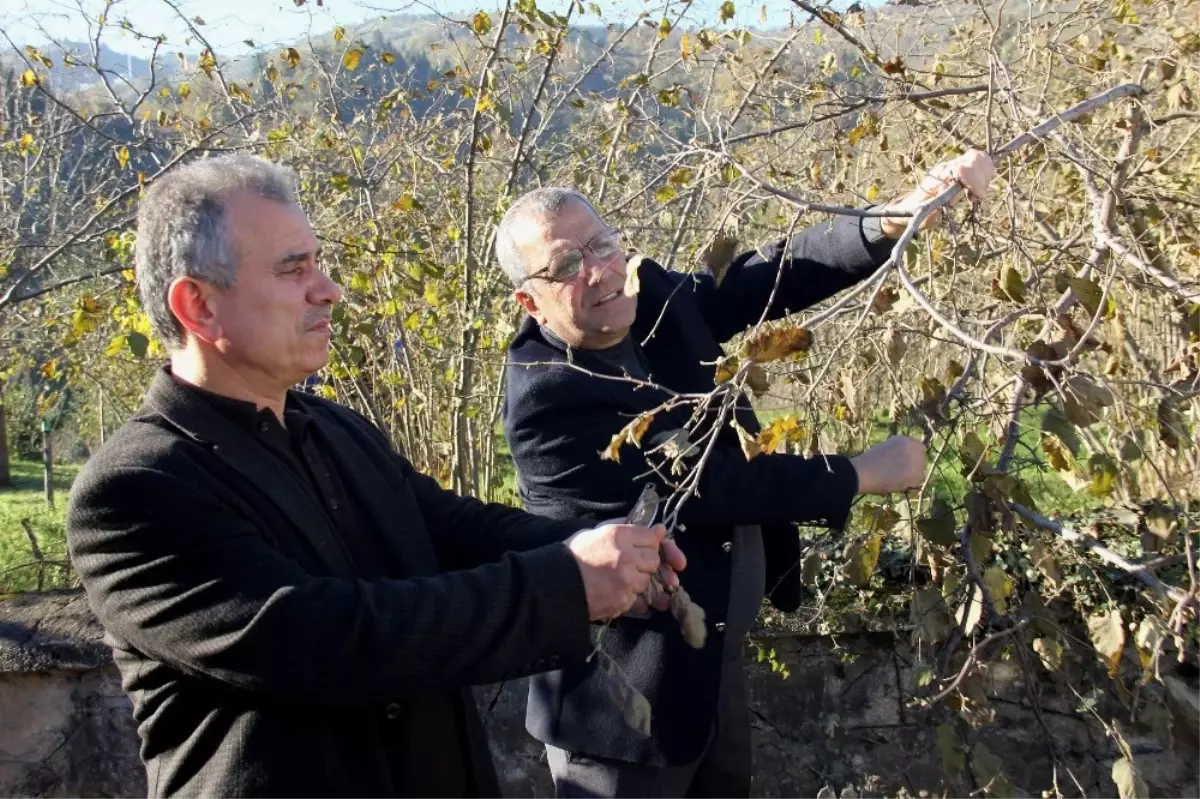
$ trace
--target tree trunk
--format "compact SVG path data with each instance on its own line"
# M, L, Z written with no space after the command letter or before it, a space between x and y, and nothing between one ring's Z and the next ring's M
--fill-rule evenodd
M0 486L7 486L11 485L11 475L8 451L6 421L4 407L0 402Z

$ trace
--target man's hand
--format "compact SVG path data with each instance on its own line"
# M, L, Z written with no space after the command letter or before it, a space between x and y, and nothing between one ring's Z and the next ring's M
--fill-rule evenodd
M630 610L648 588L651 575L657 572L673 587L679 584L674 572L682 571L686 566L686 559L673 541L665 540L666 529L660 525L652 529L622 524L607 524L594 529L580 531L566 541L579 566L585 587L590 620L596 621L614 618ZM665 568L661 571L660 546L666 558Z
M983 202L987 197L994 172L994 165L989 155L979 150L970 150L962 155L933 167L925 176L917 188L902 198L886 205L888 210L911 212L955 183L961 184L972 202ZM884 234L891 238L900 238L911 217L886 217L881 220L881 228ZM921 227L923 231L939 223L942 216L940 210L926 218Z
M904 436L894 436L851 459L858 475L858 490L860 494L884 494L904 491L921 486L924 476L926 449L920 441Z

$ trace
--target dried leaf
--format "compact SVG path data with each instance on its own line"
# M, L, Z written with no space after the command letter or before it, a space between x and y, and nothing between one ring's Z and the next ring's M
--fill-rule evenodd
M757 364L752 364L747 371L746 376L746 383L751 389L756 397L760 397L768 391L770 386L769 378L765 370Z
M1087 312L1094 316L1098 310L1103 291L1098 283L1089 279L1077 278L1071 278L1067 281L1071 289Z
M868 584L878 562L882 539L882 535L877 534L861 540L850 543L847 547L844 554L847 560L842 569L843 573L851 583L861 586Z
M1168 396L1159 402L1156 413L1156 419L1160 441L1171 450L1178 452L1182 443L1191 441L1184 424L1183 418L1179 411L1178 397Z
M762 328L749 335L742 343L740 351L741 356L749 360L761 363L773 361L808 351L811 347L813 339L812 333L802 326L772 326Z
M1148 680L1152 677L1157 676L1157 661L1168 632L1160 619L1149 614L1141 622L1135 634L1135 644L1144 673L1144 679Z
M1041 427L1044 432L1056 436L1072 455L1077 457L1080 449L1080 439L1076 428L1058 409L1050 409L1042 416Z
M1118 667L1125 641L1125 632L1124 623L1119 610L1114 609L1104 614L1099 614L1087 617L1087 623L1090 637L1093 644L1107 666L1109 675L1114 676Z
M957 622L963 629L963 634L970 634L982 618L983 608L983 596L979 587L975 584L970 592L968 601L958 608L955 618Z
M601 460L611 460L619 463L620 459L619 452L622 446L629 443L640 447L641 440L655 416L655 412L647 412L639 415L621 429L610 441L608 445L600 454Z
M735 355L723 356L716 362L716 370L714 378L714 383L718 385L727 382L735 377L740 365L740 359Z
M928 516L918 519L916 523L917 529L924 538L935 545L948 549L953 547L957 541L957 537L955 533L955 519L953 511L943 500L936 499L930 508Z
M1063 660L1063 646L1059 641L1046 637L1041 637L1034 640L1032 647L1046 669L1051 672L1057 671L1061 668Z
M623 293L629 297L636 297L640 292L640 282L639 269L646 256L638 254L631 258L626 265L626 277L623 289Z
M472 20L472 30L479 35L485 35L492 29L492 21L490 16L484 11L478 11L474 16Z
M1073 470L1074 460L1068 448L1056 436L1042 435L1041 440L1041 446L1047 457L1049 465L1058 472L1069 472Z
M981 475L981 466L987 453L987 449L976 433L969 430L964 436L959 449L959 456L963 466L963 475L972 474L978 479Z
M875 532L886 532L892 529L900 519L900 515L893 507L871 503L866 503L863 507L863 517L867 531Z
M1036 540L1030 545L1030 557L1035 567L1040 571L1052 588L1057 589L1063 585L1063 575L1058 565L1049 550L1042 541Z
M705 645L706 639L705 612L699 605L692 601L686 590L680 587L672 594L670 604L670 611L679 623L685 641L695 649L702 649Z
M810 587L815 586L823 558L822 553L814 547L809 549L801 561L801 580L802 584Z
M606 690L610 698L621 710L623 719L628 726L643 735L648 736L651 730L652 709L647 699L629 683L614 661L609 657L600 652L603 664L600 668Z
M991 558L993 547L993 541L988 537L976 532L971 532L969 540L969 547L973 558L977 565L984 563Z
M898 366L905 353L906 349L902 334L895 329L893 325L889 323L884 333L883 342L887 356L888 363L893 367Z
M1129 759L1122 757L1114 761L1111 772L1111 776L1118 789L1120 799L1147 799L1150 795L1148 787L1135 768L1133 763Z
M283 60L287 63L290 68L294 68L298 66L301 60L301 56L298 50L293 47L287 47L282 54Z
M1099 420L1101 409L1113 405L1113 395L1109 390L1096 384L1089 378L1083 375L1075 375L1065 382L1064 389L1065 398L1064 405L1064 414L1067 420L1079 426L1089 426Z
M735 420L730 420L737 434L744 455L748 462L762 452L762 448L757 438L749 433Z
M347 51L344 55L342 60L342 64L344 68L350 71L354 71L359 64L363 51L358 48L354 48Z

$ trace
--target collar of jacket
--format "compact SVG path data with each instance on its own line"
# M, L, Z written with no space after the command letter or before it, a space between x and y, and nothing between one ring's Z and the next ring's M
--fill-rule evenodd
M157 374L134 421L151 421L157 417L187 437L210 448L214 455L234 469L247 481L258 488L285 514L334 574L349 577L355 573L342 544L323 510L305 486L248 432L244 430L210 404L197 390L179 383L170 375L169 366L164 366Z

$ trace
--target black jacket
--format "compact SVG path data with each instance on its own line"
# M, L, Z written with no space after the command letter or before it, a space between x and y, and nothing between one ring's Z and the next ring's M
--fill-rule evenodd
M794 611L799 602L797 521L843 527L857 486L856 472L845 457L761 456L747 462L733 431L726 428L705 469L699 495L686 503L680 519L687 529L676 537L689 560L681 582L706 613L709 632L705 648L695 651L683 640L676 622L666 613L616 620L604 635L603 646L655 709L650 737L643 737L627 726L609 697L595 661L532 678L526 726L535 738L571 752L657 766L687 764L699 756L711 733L724 644L721 634L730 594L732 526L761 524L766 562L765 584L776 607ZM627 514L649 474L644 451L625 445L617 462L598 457L614 435L638 414L654 408L667 399L666 393L591 374L616 376L616 370L587 350L566 350L528 318L509 346L504 426L516 466L521 497L530 511L559 519L608 520ZM718 287L710 275L671 272L648 260L641 263L637 313L632 332L655 383L676 392L708 392L714 388L714 362L724 353L719 345L757 322L769 300L782 262L784 270L767 318L776 319L805 308L863 279L886 260L893 241L868 242L856 217L843 217L809 229L767 250L738 256ZM685 425L691 409L656 416L643 442ZM747 402L737 410L738 422L752 434L760 428Z
M467 791L498 796L498 787L469 686L581 661L589 651L586 599L579 570L561 540L580 527L458 497L414 470L377 429L347 408L299 393L289 397L311 416L322 446L356 504L358 523L380 537L387 579L360 580L328 517L292 473L242 429L164 371L157 376L143 407L86 465L73 488L68 518L70 554L112 647L138 722L150 795L291 796L391 796L438 789L407 767L405 754L427 725L453 731L471 769Z

